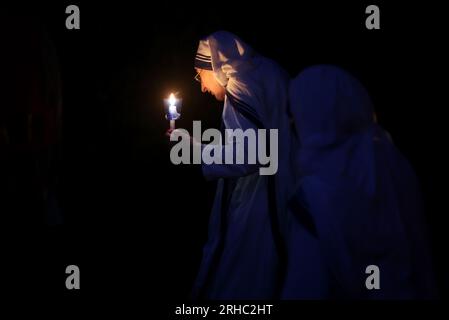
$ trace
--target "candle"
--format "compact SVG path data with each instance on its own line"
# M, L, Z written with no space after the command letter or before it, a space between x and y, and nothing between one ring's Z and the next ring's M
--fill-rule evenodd
M164 99L165 111L166 115L166 119L169 120L170 124L170 129L175 129L175 120L179 119L180 117L181 101L181 99L177 99L174 93L171 93L168 99Z

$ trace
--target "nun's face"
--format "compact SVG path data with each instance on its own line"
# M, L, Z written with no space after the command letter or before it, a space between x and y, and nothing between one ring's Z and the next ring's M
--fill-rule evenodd
M222 86L220 84L217 80L213 72L213 71L201 69L196 69L197 73L198 71L201 83L201 89L203 93L208 92L214 96L217 100L222 101L224 100L225 94L225 88Z

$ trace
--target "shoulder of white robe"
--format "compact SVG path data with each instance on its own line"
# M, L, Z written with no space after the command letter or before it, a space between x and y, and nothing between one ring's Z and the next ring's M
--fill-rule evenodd
M254 108L242 100L238 98L233 95L228 91L226 91L226 96L230 103L236 110L260 129L264 129L265 127L263 123L258 115L255 111Z

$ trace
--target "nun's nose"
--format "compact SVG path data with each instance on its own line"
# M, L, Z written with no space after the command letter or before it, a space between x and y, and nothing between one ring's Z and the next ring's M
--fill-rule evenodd
M202 82L201 84L201 90L204 94L206 92L206 88Z

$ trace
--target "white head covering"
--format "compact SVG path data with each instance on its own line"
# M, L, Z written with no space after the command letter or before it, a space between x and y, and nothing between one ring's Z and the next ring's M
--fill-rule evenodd
M197 52L195 58L194 63L194 67L196 68L208 70L212 70L211 55L209 44L206 38L202 40L200 40Z
M230 77L251 67L252 63L251 61L255 54L252 48L235 35L225 31L219 31L212 34L206 38L200 41L195 59L195 67L202 69L213 70L216 77L221 85L226 86Z

